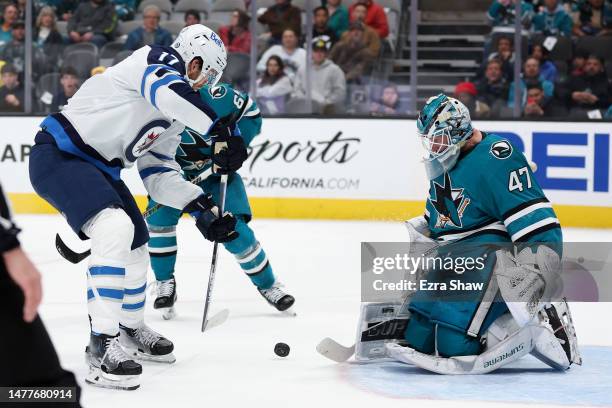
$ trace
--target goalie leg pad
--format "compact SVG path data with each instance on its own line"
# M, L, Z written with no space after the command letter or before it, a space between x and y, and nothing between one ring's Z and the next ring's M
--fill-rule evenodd
M386 346L389 357L408 364L412 364L429 371L441 374L451 374L455 375L468 374L485 374L515 361L528 354L531 350L531 331L526 327L507 336L507 327L496 322L491 327L498 326L497 336L502 338L495 345L479 355L456 356L448 358L419 352L414 349L400 346L395 344L387 344ZM512 319L510 315L504 315L499 319Z
M572 363L582 365L582 360L577 343L577 338L570 311L568 306L565 300L559 302L555 302L545 307L538 315L537 324L532 325L532 331L534 339L534 346L532 352L534 356L546 364L558 370L564 370L569 368Z
M386 358L385 344L391 342L395 343L399 342L405 345L404 338L404 334L410 317L409 312L405 309L401 303L364 303L361 307L360 321L357 331L357 338L355 344L355 359L358 361L365 361Z

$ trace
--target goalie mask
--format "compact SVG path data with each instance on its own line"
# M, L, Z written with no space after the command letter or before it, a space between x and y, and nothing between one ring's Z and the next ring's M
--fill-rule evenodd
M465 105L456 99L440 94L429 99L417 119L417 130L427 152L424 162L429 179L432 180L451 169L456 164L461 148L473 133L469 111Z
M202 62L202 70L199 76L194 80L186 78L192 86L196 83L201 82L201 86L206 85L213 86L217 84L220 79L227 64L227 53L224 44L218 35L212 29L200 24L196 24L183 28L175 40L170 46L178 51L185 63L186 72L188 72L191 61L196 58L200 58Z

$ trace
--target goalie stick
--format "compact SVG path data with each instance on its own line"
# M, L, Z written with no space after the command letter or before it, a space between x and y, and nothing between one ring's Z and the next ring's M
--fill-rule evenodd
M316 351L323 356L336 362L341 363L347 361L355 353L356 343L349 347L344 346L331 338L326 337L317 344ZM375 328L386 323L393 321L396 317L395 316L391 318L383 320L362 331L362 334L366 333Z

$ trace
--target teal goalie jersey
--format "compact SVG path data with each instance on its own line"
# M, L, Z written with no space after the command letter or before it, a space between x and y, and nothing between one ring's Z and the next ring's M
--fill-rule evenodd
M562 239L560 224L551 205L536 180L525 156L508 141L496 135L483 133L483 140L471 150L461 155L456 165L449 171L430 181L429 196L426 203L425 217L432 232L432 237L439 241L492 242L533 242L560 243Z

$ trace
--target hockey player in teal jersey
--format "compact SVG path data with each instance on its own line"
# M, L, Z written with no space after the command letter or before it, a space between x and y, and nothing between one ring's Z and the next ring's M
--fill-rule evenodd
M387 344L387 352L391 357L436 372L448 374L465 374L490 372L529 353L557 369L567 369L571 363L581 363L568 305L554 298L559 276L560 258L562 254L562 231L553 209L539 185L525 156L505 138L473 129L468 110L460 101L441 94L429 99L417 120L417 127L427 152L425 163L430 185L424 216L409 220L407 224L411 237L437 245L437 256L468 256L485 255L484 267L459 274L456 270L433 269L423 272L427 282L448 283L459 276L464 283L482 283L482 289L474 297L449 300L449 292L421 290L413 294L409 303L410 319L404 333L405 347L395 344Z
M279 311L286 311L294 304L294 297L284 292L276 279L267 256L248 224L252 217L251 211L243 182L239 174L233 173L229 175L226 195L225 210L231 212L237 220L235 230L238 234L237 238L223 244L228 251L233 254L242 269L265 299ZM176 300L176 282L174 274L177 252L176 226L181 216L181 211L168 207L162 207L147 218L150 237L149 246L152 267L157 280L157 296L153 306L157 309L162 309L165 318L171 318L174 314L174 304ZM199 90L200 98L212 108L219 117L225 117L244 108L244 112L237 123L246 147L260 133L262 124L261 114L255 102L246 95L233 89L230 85L222 84L214 87L204 87ZM185 177L190 180L199 176L204 179L198 185L218 203L220 176L211 173L211 141L207 134L203 136L188 128L181 135L182 139L176 154L176 159L183 171ZM157 204L151 199L148 205L149 210Z

